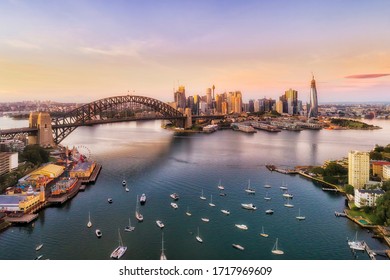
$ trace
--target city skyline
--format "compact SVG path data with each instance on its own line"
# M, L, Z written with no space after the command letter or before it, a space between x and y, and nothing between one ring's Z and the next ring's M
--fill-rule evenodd
M276 99L290 88L296 89L303 102L309 102L311 72L315 75L319 102L372 101L387 101L386 96L390 87L390 31L384 27L389 25L390 19L387 14L390 4L383 1L358 1L293 3L289 1L247 1L240 3L233 1L141 1L67 1L57 2L8 0L0 3L0 8L3 12L0 24L7 27L0 31L0 96L2 102L40 99L41 100L88 102L105 97L130 93L157 98L163 101L171 101L174 88L185 85L188 95L206 95L206 89L215 85L215 94L232 91L241 91L245 101L266 97Z

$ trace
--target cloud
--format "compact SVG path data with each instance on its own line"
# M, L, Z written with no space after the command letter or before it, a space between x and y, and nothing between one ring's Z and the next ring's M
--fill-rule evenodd
M368 79L381 77L385 76L389 76L390 74L385 73L383 74L359 74L355 75L345 76L345 78L350 79Z
M41 49L40 46L24 41L18 40L8 40L7 39L6 44L15 48L27 50L36 50Z

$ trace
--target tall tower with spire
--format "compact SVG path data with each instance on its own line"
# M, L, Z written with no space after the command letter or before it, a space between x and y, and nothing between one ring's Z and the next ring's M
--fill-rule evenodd
M312 75L311 85L310 94L310 101L308 113L308 117L318 117L318 103L316 85L313 73Z

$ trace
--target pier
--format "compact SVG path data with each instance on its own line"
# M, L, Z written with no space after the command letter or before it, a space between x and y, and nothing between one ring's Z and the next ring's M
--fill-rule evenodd
M337 189L331 188L327 188L323 187L322 190L324 191L328 191L339 192L339 190Z
M92 173L89 178L81 179L82 184L83 183L95 183L98 176L102 168L102 165L100 164L96 164L96 165Z
M29 223L36 219L38 216L38 214L10 214L10 215L5 217L4 220L10 223L19 223L17 224Z

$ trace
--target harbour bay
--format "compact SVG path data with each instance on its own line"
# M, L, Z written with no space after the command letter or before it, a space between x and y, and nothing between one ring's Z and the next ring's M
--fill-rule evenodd
M334 217L334 212L344 209L344 196L337 194L324 192L312 182L297 175L291 176L268 171L264 166L271 163L280 166L319 165L328 159L338 159L346 156L351 149L370 150L376 144L386 145L390 136L390 124L386 121L372 121L384 129L373 131L313 131L269 133L260 131L253 135L227 130L209 134L174 135L171 131L163 130L159 121L149 122L135 122L79 128L63 141L63 145L87 146L94 160L102 164L103 168L96 183L61 207L51 207L41 211L34 226L11 227L0 234L0 259L34 259L37 254L34 248L42 240L44 246L39 253L50 259L107 259L118 243L118 228L120 228L123 241L128 250L122 259L159 259L161 247L161 232L164 231L164 245L167 259L298 259L355 259L347 244L346 238L353 239L357 230L359 239L363 239L374 249L387 248L379 241L370 237L373 235L347 219ZM136 205L136 195L147 194L147 203L139 208L145 219L143 223L137 223L134 216ZM295 205L292 209L284 207L285 200L279 188L284 181L295 198L290 201ZM284 254L280 256L272 255L271 250L277 237ZM172 209L170 194L175 192L179 194L178 209ZM241 203L254 203L257 207L257 211L249 211L241 208ZM252 187L256 189L256 195L249 195L244 191L250 178ZM217 188L220 179L225 188L226 196L220 196ZM130 216L134 232L123 232ZM96 227L102 229L103 237L98 240L93 232ZM242 245L246 249L240 252L232 247L233 242ZM244 231L236 228L235 223L248 225L248 230ZM162 230L156 226L155 220L162 220L166 226ZM306 221L296 221L299 207ZM126 193L121 184L125 177L130 190ZM198 243L195 238L198 226L203 243ZM91 212L92 228L87 228L88 212ZM270 237L265 238L260 236L262 225ZM271 208L276 212L272 215L266 215L265 210ZM224 215L220 209L230 209L230 215ZM357 254L359 259L368 259L367 254ZM216 207L209 207L211 194ZM210 223L203 223L201 217L209 217ZM108 196L113 198L113 204L106 203ZM185 214L187 207L193 215L189 217ZM207 200L200 200L202 189ZM271 197L270 201L263 200L266 193ZM266 183L271 185L270 189L263 188Z

